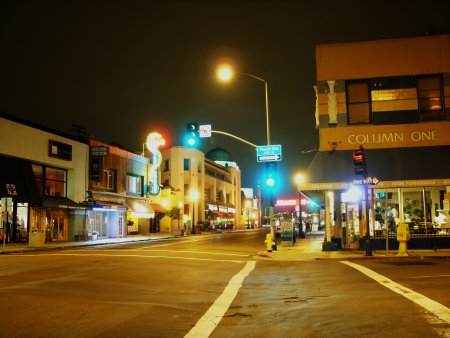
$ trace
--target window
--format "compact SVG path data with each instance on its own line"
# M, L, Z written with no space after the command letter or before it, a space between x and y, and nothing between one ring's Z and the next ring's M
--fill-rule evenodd
M135 195L142 195L143 187L143 178L142 176L134 175L129 175L131 174L127 175L127 193Z
M422 121L439 120L445 119L443 100L442 80L441 76L437 75L432 75L428 76L417 77L417 90L419 110L420 114L420 118Z
M49 196L59 196L66 197L67 170L50 167L33 164L32 166L34 174L35 179L41 194Z
M186 170L190 170L190 159L184 159L184 168L185 172Z
M166 159L164 162L164 167L163 172L168 172L169 170L169 159Z
M369 80L359 80L357 81L346 81L347 114L348 124L356 124L371 123L371 105L369 85Z
M106 182L105 187L109 190L115 191L115 185L116 187L115 181L116 183L116 178L115 171L111 169L107 170L104 170L105 184Z
M43 194L44 181L43 166L39 165L32 164L32 168L37 185L40 193Z

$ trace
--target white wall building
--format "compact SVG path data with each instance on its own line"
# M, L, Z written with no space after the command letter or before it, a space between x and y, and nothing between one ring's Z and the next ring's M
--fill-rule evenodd
M161 167L161 179L163 183L181 191L184 204L184 214L188 220L188 225L202 223L207 227L216 228L241 228L241 180L240 171L236 164L232 162L228 152L223 149L217 148L212 150L206 154L198 150L179 146L175 146L162 151L163 161Z

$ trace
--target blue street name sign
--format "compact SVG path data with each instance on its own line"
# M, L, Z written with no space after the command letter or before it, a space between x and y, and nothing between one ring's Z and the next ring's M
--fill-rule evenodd
M281 145L268 145L264 146L257 146L257 162L266 162L281 161L282 159L282 149Z

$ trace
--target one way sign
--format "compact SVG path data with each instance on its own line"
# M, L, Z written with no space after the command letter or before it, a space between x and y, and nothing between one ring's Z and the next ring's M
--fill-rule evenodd
M282 154L281 145L269 145L265 146L257 146L257 162L268 162L281 161L282 159Z

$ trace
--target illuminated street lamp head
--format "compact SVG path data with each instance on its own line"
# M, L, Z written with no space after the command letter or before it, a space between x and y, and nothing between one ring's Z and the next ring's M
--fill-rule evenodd
M199 195L197 190L191 190L189 195L192 201L193 200L197 200Z
M304 183L305 179L303 175L301 174L297 174L295 177L295 181L297 184L301 184Z
M217 76L219 80L223 82L227 82L231 80L234 75L234 71L231 65L227 64L223 64L219 66L217 70Z

